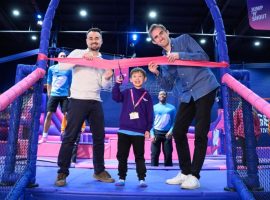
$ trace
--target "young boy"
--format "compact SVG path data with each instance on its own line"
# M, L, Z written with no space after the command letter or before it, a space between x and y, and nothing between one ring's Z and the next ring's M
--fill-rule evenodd
M136 163L136 169L140 187L147 187L147 184L145 182L146 173L146 169L144 155L144 147L145 137L149 139L149 132L152 126L153 122L153 103L150 94L142 87L143 83L147 80L146 73L142 68L133 68L130 73L130 81L133 85L133 87L120 92L120 86L123 80L123 77L118 77L112 91L112 98L117 102L122 102L122 109L120 119L120 127L118 133L118 137L117 158L119 163L118 168L119 181L114 185L119 186L124 186L127 173L127 164L130 148L132 144Z

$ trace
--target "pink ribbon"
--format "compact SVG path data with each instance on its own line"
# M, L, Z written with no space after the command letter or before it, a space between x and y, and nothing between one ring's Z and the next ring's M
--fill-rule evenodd
M70 63L75 65L79 65L97 68L108 69L113 69L124 68L135 67L146 66L151 62L157 63L159 65L173 65L190 66L203 67L220 68L227 67L230 65L226 62L219 62L199 61L195 61L177 60L174 62L168 62L168 58L163 56L158 56L160 57L153 57L135 58L123 59L109 60L97 58L92 59L94 60L89 60L82 58L48 58L51 60L57 61L63 63Z

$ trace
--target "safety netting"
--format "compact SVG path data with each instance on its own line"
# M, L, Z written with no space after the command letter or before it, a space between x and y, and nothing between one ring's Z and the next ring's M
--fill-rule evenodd
M231 145L234 169L246 187L253 195L256 200L265 200L270 198L270 135L268 125L269 119L262 113L261 113L253 106L237 93L230 89L228 89L228 103L229 121L231 129L230 133L231 137Z

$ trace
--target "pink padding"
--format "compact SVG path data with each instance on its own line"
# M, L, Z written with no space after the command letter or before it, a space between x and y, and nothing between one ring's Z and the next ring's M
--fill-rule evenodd
M270 119L270 104L262 98L256 94L251 90L242 84L234 78L229 74L225 74L222 78L222 83L226 83L230 89L231 88L233 90L242 97L253 106L260 112L266 116Z
M48 59L64 63L70 63L76 65L86 66L98 68L109 69L114 69L125 68L134 67L147 66L150 62L154 62L160 65L174 65L202 67L228 67L228 63L224 62L218 62L200 61L178 60L177 60L173 62L168 62L168 58L164 56L160 56L158 57L149 57L139 58L121 59L109 60L97 58L92 59L94 60L89 60L82 58L50 58Z
M37 69L20 81L15 85L8 90L2 94L0 96L0 111L2 111L10 104L19 96L22 94L32 86L41 78L45 75L46 71L40 68L37 68Z

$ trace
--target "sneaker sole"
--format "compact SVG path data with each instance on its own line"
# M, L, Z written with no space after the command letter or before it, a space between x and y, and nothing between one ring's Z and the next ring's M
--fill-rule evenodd
M55 182L55 186L60 187L66 186L66 183L60 183L62 184L56 183Z
M184 182L172 182L166 181L166 184L173 185L180 185Z
M195 189L200 188L200 186L192 187L187 187L183 186L185 187L181 186L182 189L191 190Z
M93 177L94 178L99 181L107 183L113 183L116 181L112 178L104 179L102 179L98 177L94 174Z

